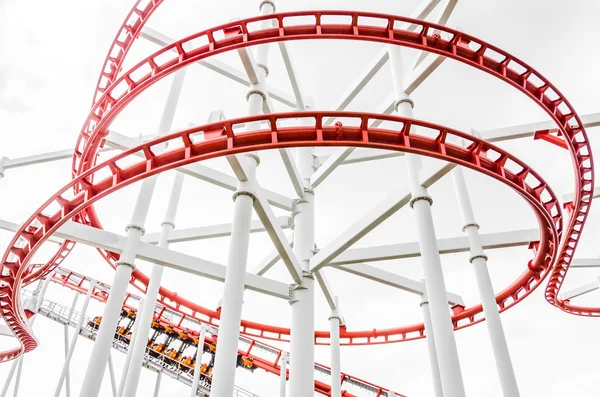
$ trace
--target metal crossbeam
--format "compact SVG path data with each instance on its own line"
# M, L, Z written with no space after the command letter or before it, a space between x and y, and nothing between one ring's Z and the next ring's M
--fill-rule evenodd
M3 230L14 232L16 233L19 229L22 226L16 223L4 220L0 220L0 229ZM50 242L58 244L60 244L65 240L54 236L49 236L51 237L47 240Z
M314 273L315 278L316 278L322 292L331 310L335 310L338 309L337 301L336 297L333 293L329 283L326 275L324 272L325 269L323 269Z
M190 164L189 165L177 168L176 170L193 177L227 189L234 192L237 188L237 179L229 175L198 163ZM113 132L106 138L106 144L125 150L137 146L140 142L132 138ZM290 211L292 210L292 199L275 192L268 190L264 190L267 200L273 205L279 208ZM143 153L136 153L139 157L143 157Z
M426 292L425 284L419 281L417 281L368 265L358 263L360 264L342 265L331 266L334 268L349 273L408 292L415 294L421 295ZM453 306L460 305L465 306L461 296L447 291L448 303Z
M600 268L600 258L574 258L570 266L570 268Z
M275 249L269 253L251 272L251 273L259 275L263 275L275 265L281 258L277 249ZM289 244L293 249L293 233L285 236Z
M261 192L262 188L257 186L255 189L256 200L254 200L254 207L255 211L261 220L266 230L274 244L276 249L287 268L294 281L299 284L302 282L302 269L298 260L281 228L278 224L270 206Z
M205 59L196 63L222 75L247 87L252 85L251 81L245 73L223 63L213 59ZM174 42L175 40L149 27L143 27L140 37L148 40L162 47L164 47ZM265 85L264 87L270 97L287 106L292 108L296 108L297 104L294 97L272 86Z
M411 195L408 186L403 186L389 196L372 210L339 236L327 246L320 250L310 261L310 268L311 272L316 271L325 266L335 258L377 226L405 205L409 203ZM420 172L420 178L423 186L428 187L448 173L455 165L451 163L440 164L429 159L426 159Z
M533 137L535 132L545 130L556 131L556 124L552 121L548 120L543 122L522 124L518 125L483 131L479 132L484 140L491 142L498 142L515 139ZM343 165L394 157L403 156L403 152L388 151L373 149L357 149L345 160L341 164ZM600 126L600 113L592 113L580 117L585 128L591 128ZM391 96L383 102L391 107L394 101ZM572 193L569 195L565 195L565 201L572 201ZM320 156L320 162L324 162L328 156ZM597 195L600 196L600 191Z
M564 300L569 300L586 294L596 290L600 288L600 278L598 278L594 281L586 284L573 289L567 292L561 294L561 298Z
M222 282L225 278L226 266L168 249L158 247L148 243L140 242L138 247L137 258L177 270L197 275ZM55 234L58 237L120 254L126 245L127 237L70 221L61 226ZM289 299L289 285L284 283L246 272L245 281L245 288L283 299Z
M232 224L230 223L224 223L226 224L221 224L183 229L176 229L171 232L168 237L168 243L176 243L208 239L231 236ZM142 241L152 244L158 244L160 233L150 233L142 237ZM250 233L264 232L265 228L260 220L252 220L251 224ZM288 217L282 216L276 218L276 224L283 229L289 228L289 222Z
M418 242L411 242L379 246L364 248L351 249L342 253L329 263L332 265L343 265L366 262L382 261L387 260L412 258L420 256L420 250ZM484 249L488 250L491 249L524 246L528 245L530 242L539 240L539 229L523 229L514 231L489 233L480 235L481 242ZM467 235L457 237L438 239L437 244L440 254L448 254L462 252L467 252L471 249Z

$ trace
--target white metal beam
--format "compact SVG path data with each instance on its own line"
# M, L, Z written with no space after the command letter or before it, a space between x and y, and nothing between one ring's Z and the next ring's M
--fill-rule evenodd
M545 130L556 131L556 124L552 121L548 120L543 122L522 124L518 125L483 131L479 131L483 139L492 142L498 142L515 139L533 137L535 132ZM405 154L400 152L371 149L357 149L341 164L343 165L366 161L378 160L380 159L402 156ZM585 128L591 128L600 126L600 113L591 113L580 117ZM384 100L384 104L389 104L391 109L393 105L393 99L391 98ZM572 193L564 196L566 202L572 201ZM594 191L594 197L600 196L600 191ZM323 161L324 156L319 159ZM383 111L387 114L392 113Z
M570 266L570 268L600 268L600 258L574 258Z
M342 253L329 263L332 265L343 265L366 262L382 261L387 260L412 258L420 256L420 249L417 241L411 242L363 248L350 249ZM523 229L514 231L491 233L480 235L482 245L485 250L529 245L530 242L539 240L539 229ZM456 237L438 239L437 243L440 254L448 254L462 252L467 252L471 249L467 235Z
M176 229L171 232L168 237L168 243L176 243L199 240L226 237L231 235L232 225L231 223L224 223L226 224L221 224L183 229ZM152 244L158 244L160 233L148 233L142 239L142 241ZM252 233L265 231L265 228L260 220L252 220L250 232ZM276 217L276 224L282 228L289 228L289 222L288 217L284 216Z
M362 277L380 283L415 294L421 295L425 293L426 289L424 283L407 278L394 273L383 270L376 267L358 263L359 264L345 265L343 266L339 265L331 266L336 269ZM464 305L464 303L461 296L447 291L448 301L450 305Z
M269 253L251 272L251 273L259 275L263 275L275 265L281 258L277 249L275 249ZM286 240L293 249L293 232L292 234L286 235Z
M198 163L194 163L176 169L176 170L193 177L205 181L232 191L237 190L237 179L229 175ZM136 140L112 131L107 137L106 144L125 150L137 146L140 142ZM292 207L292 199L275 192L268 190L263 190L269 203L279 208L286 210L291 211ZM141 152L136 155L143 157Z
M326 275L324 272L325 269L323 269L314 273L315 278L316 278L322 292L331 310L337 310L338 308L337 301L336 297L331 288Z
M310 261L310 266L311 272L316 271L325 266L349 247L405 205L409 203L411 196L408 186L403 186L384 200L372 210L315 255ZM452 163L444 163L434 162L429 159L424 159L423 166L420 172L420 178L424 187L429 187L456 166Z
M571 193L565 194L563 196L563 201L566 203L572 202L574 199L574 194L572 191ZM592 198L594 199L600 197L600 186L595 186L593 191L592 194Z
M279 153L289 176L295 191L299 198L304 196L304 183L296 166L296 164L290 152L287 148L282 148L284 149L279 149Z
M561 294L561 298L564 300L568 300L584 295L588 293L596 290L600 288L600 277L594 281L578 287L566 292Z
M200 65L216 72L245 86L250 87L252 83L245 73L214 59L206 59L198 62L196 62ZM140 37L144 38L162 47L164 47L174 42L175 40L149 27L143 27ZM264 89L268 92L269 96L281 103L292 108L296 108L297 106L293 96L274 87L265 85Z
M141 241L138 248L137 258L184 272L223 282L225 278L226 266L167 249L158 247ZM58 237L74 241L112 252L121 253L127 242L127 237L70 221L69 221L54 234ZM284 283L246 272L245 280L246 288L258 292L284 299L289 299L289 285Z
M17 232L21 226L16 223L0 219L0 229L13 232ZM51 236L48 241L53 243L60 244L65 240L54 236Z
M298 260L281 228L277 223L277 219L273 213L269 204L265 199L260 187L256 185L255 190L256 198L254 201L254 207L255 211L261 220L275 247L295 282L299 284L302 282L302 269Z

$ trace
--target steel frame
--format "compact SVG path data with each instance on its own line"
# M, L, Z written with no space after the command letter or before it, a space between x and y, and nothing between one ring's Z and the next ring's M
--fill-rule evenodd
M347 147L325 159L310 180L309 189L315 189L340 165L413 153L449 161L448 166L426 166L420 178L424 187L432 185L458 163L499 180L518 192L531 206L539 222L539 237L536 230L481 235L483 249L530 244L535 256L520 279L496 296L497 309L502 312L524 298L550 273L545 299L568 313L590 316L600 315L600 309L571 306L570 299L599 288L598 281L563 294L557 295L571 263L576 267L598 266L591 260L572 260L595 193L593 163L585 128L600 125L598 113L579 118L569 103L551 83L529 66L497 48L468 35L444 26L457 1L447 0L435 21L443 25L422 21L440 1L424 1L411 18L361 12L313 11L266 15L233 22L175 41L143 25L162 1L156 0L138 9L138 2L122 26L127 35L118 34L100 76L91 111L74 151L61 151L11 160L4 157L0 162L0 178L6 169L65 159L73 155L73 181L51 198L21 226L2 221L1 228L18 232L3 257L0 280L0 302L7 308L1 313L23 346L0 355L4 362L36 347L28 319L33 312L21 313L19 287L49 274L68 254L76 241L104 250L104 258L113 265L129 239L103 230L92 204L100 198L122 187L172 168L233 191L243 182L252 178L238 154L251 150L278 148L296 195L302 199L307 188L287 147L334 146ZM482 132L483 139L415 119L381 115L391 113L398 104L386 99L381 114L307 111L286 43L287 39L328 38L372 41L415 48L431 53L416 57L404 82L404 92L411 94L446 57L461 61L501 79L528 95L552 117L552 121ZM150 85L169 74L196 62L236 81L264 92L264 114L226 121L222 116L206 125L138 141L108 130L111 122L129 102ZM337 299L327 281L324 268L329 266L424 296L424 284L361 263L419 256L418 246L413 243L353 250L349 247L411 200L411 195L404 186L309 260L311 269L334 314L339 310ZM297 285L303 283L303 270L283 229L291 225L286 217L275 217L270 205L293 211L292 199L263 189L255 182L253 206L261 222L255 221L249 231L266 231L277 248L251 273L246 273L244 287L284 299L295 299L290 285L260 277L281 258ZM569 217L565 227L558 200L545 181L527 165L489 142L532 136L569 150L574 160L575 192L565 196ZM158 242L158 235L146 235L137 252L139 258L222 281L226 280L224 266L151 245ZM265 84L248 46L277 42L293 89L293 97ZM342 330L336 344L370 344L409 340L424 337L423 324L376 332ZM137 34L164 47L128 71L119 74L119 68ZM388 60L388 51L382 51L334 107L342 111ZM231 235L232 224L175 231L169 238L170 243ZM465 309L460 296L448 293L448 302L457 308L452 320L456 330L483 321L481 306ZM242 321L242 333L283 341L291 330ZM45 240L60 244L57 254L46 264L29 266L28 261ZM246 74L207 57L232 49L239 52ZM226 155L237 179L202 165L196 161ZM464 238L440 239L440 253L462 252L473 248ZM209 324L220 315L178 298L177 305L195 309L191 318L202 313ZM304 113L272 114L271 97ZM313 124L280 128L279 121L298 117L315 119ZM314 25L286 25L283 21L299 16L315 17ZM96 154L116 148L123 152L95 166ZM350 16L351 24L324 24L322 16ZM148 278L136 270L131 283L142 290L148 285ZM119 168L117 160L137 156L143 159L128 168ZM329 343L329 331L315 331L314 343ZM270 21L273 27L249 31L249 23ZM356 125L332 124L339 118L355 118ZM368 18L387 22L386 28L362 22ZM270 372L279 373L280 354L272 364ZM175 148L161 154L156 147L166 143ZM467 140L467 148L454 145L452 138ZM387 121L402 124L400 129L385 128ZM161 302L174 294L161 288ZM435 139L419 133L424 129L436 132ZM208 44L198 47L189 43L205 38ZM197 141L194 136L203 132L206 141ZM240 134L239 127L256 127ZM386 149L391 152L373 152L369 149ZM317 388L317 392L332 393L326 388ZM215 40L216 33L223 33L224 39ZM378 387L378 396L386 390Z

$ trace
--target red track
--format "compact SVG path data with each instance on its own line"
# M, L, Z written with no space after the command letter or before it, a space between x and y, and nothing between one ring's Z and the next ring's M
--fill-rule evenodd
M48 200L24 225L15 236L3 260L4 265L12 269L11 275L17 287L12 289L9 308L20 307L18 286L29 259L47 238L63 224L101 198L125 186L155 174L205 159L253 150L299 146L354 146L403 151L437 158L468 167L497 179L512 188L527 200L536 214L540 228L541 241L532 260L519 280L498 295L499 307L504 310L516 303L536 287L556 260L559 237L562 232L562 220L558 200L541 177L525 164L500 148L470 135L419 120L365 113L337 112L302 112L301 117L315 118L313 126L277 127L277 120L297 118L299 113L261 115L214 123L182 131L153 140L126 151L96 166L77 177ZM423 324L393 329L344 332L340 335L351 343L356 338L366 339L371 343L384 343L423 337ZM290 329L245 322L241 325L247 334L265 337L265 332L272 334L272 339L282 339L283 335L289 335ZM37 344L22 316L14 316L11 324L28 351ZM477 306L458 313L453 318L459 329L483 320L474 316L481 313L481 307ZM261 120L270 121L271 128L235 134L233 125ZM328 117L342 117L356 120L356 126L323 126L323 119ZM147 158L122 169L116 164L125 158L133 160L141 150ZM374 120L394 122L397 129L367 127ZM172 150L155 155L150 148L165 141ZM469 147L463 148L447 142L448 136L471 143ZM317 343L323 343L329 334L319 330L315 335ZM210 139L193 142L193 135L203 131ZM437 132L437 138L421 135L418 131ZM86 188L73 197L72 188L78 185ZM21 238L29 242L25 247L17 248L16 243ZM33 232L27 230L38 222L44 224ZM14 262L6 261L10 253L17 258ZM188 307L193 317L197 317L193 305ZM5 355L19 354L18 349ZM248 330L259 331L256 335Z
M225 154L252 149L307 145L331 145L377 147L413 152L457 162L498 178L497 172L501 172L503 182L507 183L530 201L534 198L541 227L542 240L530 268L510 287L498 295L497 300L502 311L511 306L528 294L552 267L552 274L546 292L547 300L567 311L590 315L600 314L600 309L575 308L558 300L556 296L571 260L588 213L593 183L593 166L589 144L580 119L565 98L542 76L526 64L495 47L463 33L441 26L407 18L371 13L339 11L308 11L253 18L230 23L193 35L155 53L118 78L109 86L110 80L100 85L102 96L97 99L87 120L76 151L75 168L80 176L66 187L78 188L76 197L70 199L64 188L25 223L25 228L34 227L29 231L21 230L4 256L0 289L0 303L3 307L3 315L24 344L25 352L36 346L20 309L18 293L22 280L27 284L48 272L56 263L52 261L34 272L28 272L26 264L39 245L59 224L116 187L142 178L141 169L150 169L143 176L186 163L217 155L213 150ZM575 201L569 206L571 216L557 256L552 255L557 249L557 238L560 234L560 213L556 200L540 177L531 187L523 183L534 173L523 164L521 176L512 172L512 162L521 163L499 149L465 135L466 139L476 143L470 150L469 159L451 156L457 153L466 154L456 147L456 153L446 153L445 134L451 131L427 123L411 121L418 125L443 131L438 140L421 147L418 142L428 141L425 137L414 138L397 131L383 139L379 129L372 130L343 128L337 132L327 127L313 126L312 131L296 131L288 136L285 129L260 133L235 136L231 130L227 131L229 139L219 138L202 144L204 152L168 158L146 152L148 161L135 172L133 167L120 171L112 160L90 170L110 123L126 105L150 85L174 71L212 55L257 44L298 39L346 39L372 41L405 46L441 54L478 68L510 84L530 97L556 121L559 128L559 136L541 135L545 139L568 149L572 154L575 172ZM349 344L370 343L383 343L422 337L422 325L391 330L341 333ZM480 306L456 314L453 319L458 328L482 321ZM153 3L135 16L129 30L133 38L158 4ZM266 19L277 20L277 28L249 32L247 24ZM279 331L280 336L289 334L289 330L245 322L246 331L252 328L261 332ZM94 185L92 178L100 169L118 179L127 175L126 180L104 180ZM100 225L91 206L79 220L92 225ZM40 212L52 201L64 212L45 217ZM313 16L315 24L295 25L288 23L298 16ZM348 24L326 23L322 16L348 16ZM409 22L420 27L415 33L394 27L396 22ZM191 51L184 51L184 44L193 40L207 42ZM110 56L116 59L125 55L130 43L115 46L124 50ZM483 148L502 155L488 160L482 153ZM323 344L329 333L317 331L316 341ZM29 242L21 249L15 245L20 234ZM10 359L19 354L22 349L18 349L2 356ZM191 308L185 300L177 297L176 304ZM9 251L17 255L16 261L7 261ZM184 142L194 151L199 143ZM353 338L367 338L366 342L354 343ZM544 204L539 202L541 191L546 195ZM106 65L121 65L122 58ZM378 27L370 24L377 20L384 23ZM113 72L105 70L113 79L119 71ZM361 115L373 119L385 116ZM340 139L335 136L338 132L344 134ZM460 320L466 320L468 324L460 325ZM175 150L165 154L173 157ZM400 335L393 341L390 335ZM326 137L326 132L337 138ZM147 148L161 140L155 140Z
M255 365L259 368L278 376L282 373L279 365L279 359L284 352L282 350L251 338L246 338L252 341L246 350L239 350L239 353L243 354L252 358ZM51 281L62 286L69 288L82 294L87 294L91 279L82 275L63 268L56 268L57 272L51 273ZM341 379L340 381L343 387L345 382L352 384L362 384L364 388L369 388L377 397L384 393L384 394L389 390L345 373L341 373ZM185 330L191 338L199 337L198 331L192 328L188 328L181 326L186 316L181 316L178 322L169 321L162 317L162 313L153 319L159 320L162 325L170 325L177 332ZM109 294L104 291L110 289L109 285L99 282L91 296L98 301L105 303ZM315 380L315 391L326 396L330 396L331 386L323 382ZM134 305L131 300L139 301L140 298L134 295L127 294L124 303L124 307L136 310L138 305ZM215 337L207 336L206 339L209 343L217 342ZM354 395L346 391L342 391L342 396L349 397L354 397ZM315 362L315 366L328 370L331 368ZM265 357L260 351L269 351L269 357ZM405 397L404 395L396 394L401 397Z

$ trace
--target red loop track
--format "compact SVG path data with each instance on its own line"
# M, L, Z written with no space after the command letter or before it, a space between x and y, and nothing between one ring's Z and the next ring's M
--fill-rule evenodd
M100 80L93 108L80 136L74 160L74 171L90 178L95 172L89 172L110 123L125 106L147 87L176 70L212 55L252 45L289 40L312 39L342 39L371 41L405 46L444 55L484 71L510 84L530 97L550 115L559 127L559 139L572 155L575 173L575 197L569 222L561 241L561 248L546 291L546 299L566 311L589 315L600 315L600 308L574 308L556 297L571 261L589 210L594 177L590 146L581 121L569 103L551 83L529 66L499 49L473 37L442 26L408 18L373 13L342 11L311 11L269 15L233 22L199 33L177 42L155 53L116 79L121 64L134 39L147 19L161 2L138 2L114 43L103 71L106 75ZM18 299L18 291L22 282L31 282L48 272L56 263L52 261L31 273L25 265L37 247L33 242L33 231L25 231L26 247L13 246L10 250L17 255L17 262L7 262L8 250L3 263L0 290L0 301L4 316L18 333L19 339L25 341L24 335L30 336ZM527 295L539 282L548 269L549 261L544 267L538 262L533 269L540 272L533 278L523 276L513 284L510 295L504 296L505 290L497 298L500 308L506 309ZM37 213L25 225L45 237L49 219ZM474 317L482 311L479 306L454 316L455 323L467 319L470 325L483 319ZM276 22L274 28L257 31L249 29L249 24L268 19ZM91 206L78 220L96 226L100 224ZM94 186L91 179L85 177L86 184L68 184L78 189L77 198ZM369 331L371 335L365 343L384 343L389 341L386 334L384 342L378 342L383 332ZM294 17L314 17L314 24L294 25ZM326 22L327 16L348 17L348 24ZM408 22L419 27L414 33L401 29L398 22ZM185 52L185 43L204 41L203 45ZM414 339L409 332L418 333L418 329L406 329L400 340ZM548 249L549 242L543 238L538 252ZM316 338L326 338L328 333L317 332ZM176 306L189 303L177 297ZM26 341L32 349L36 341L32 338ZM548 189L544 183L536 188L543 190ZM65 257L59 253L55 258ZM556 217L559 213L549 215Z
M557 258L559 238L562 233L562 218L558 200L545 181L524 163L496 146L467 134L423 121L399 117L365 113L341 112L295 112L291 113L261 115L219 122L189 129L158 138L126 151L98 165L78 176L54 195L28 219L15 236L3 258L3 266L10 270L6 281L11 281L12 293L6 301L14 316L11 326L28 352L36 343L26 321L14 310L20 308L19 295L20 282L29 261L36 251L60 226L103 197L125 186L161 172L206 159L249 151L300 146L351 146L402 151L437 158L470 168L489 176L505 184L520 194L530 205L538 219L541 241L532 260L519 280L497 295L500 309L505 310L527 295L540 283ZM411 326L384 330L342 331L340 337L348 344L379 343L386 343L423 337L423 323ZM244 334L287 341L290 329L259 324L243 321L242 326ZM467 309L452 318L458 329L481 321L481 306ZM234 126L255 121L262 121L268 124L268 128L237 133ZM346 120L355 121L355 126L324 126L323 120L329 117L342 117ZM277 123L298 117L315 120L311 125L279 127ZM125 158L133 160L139 152L145 153L145 158L124 169L118 165ZM194 305L188 308L193 314L185 314L203 321L201 307ZM152 150L153 146L167 143L171 150L157 155ZM328 332L316 331L316 343L326 343ZM463 139L470 145L465 148L449 143ZM213 139L194 141L201 131ZM376 128L368 127L372 121L381 121L383 126ZM20 349L4 353L5 357L17 355ZM73 186L83 186L78 194L73 193ZM382 127L391 121L395 127ZM27 241L24 246L17 245L19 241ZM211 316L207 322L211 323L215 317Z

